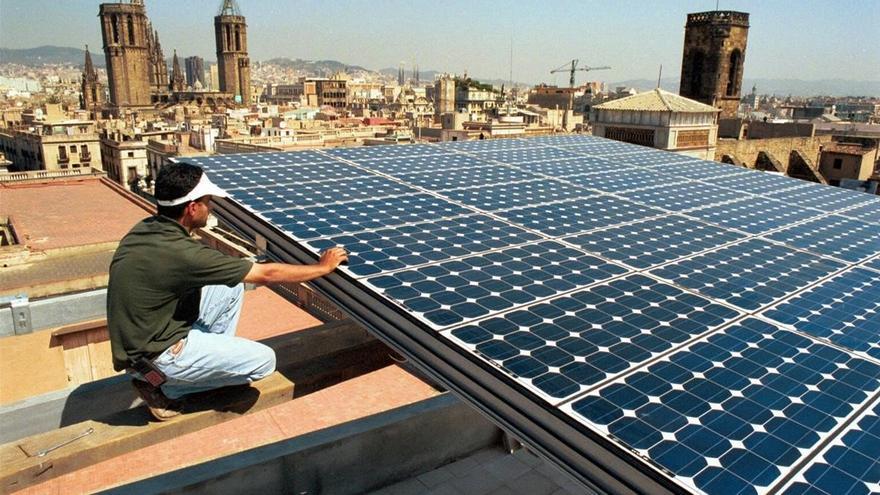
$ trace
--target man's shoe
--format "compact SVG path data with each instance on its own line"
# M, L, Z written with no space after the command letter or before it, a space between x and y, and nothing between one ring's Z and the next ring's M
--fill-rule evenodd
M183 411L182 402L178 400L173 400L166 397L159 388L153 386L145 381L134 379L132 384L139 397L144 401L153 417L159 421L166 421L177 416L181 415Z

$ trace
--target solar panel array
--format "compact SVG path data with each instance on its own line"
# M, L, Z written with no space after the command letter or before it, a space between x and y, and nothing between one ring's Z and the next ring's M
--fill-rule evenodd
M851 493L880 492L880 238L880 197L588 136L553 136L537 138L337 149L192 158L248 212L271 223L293 241L314 252L339 244L350 249L350 264L339 269L381 300L416 319L425 329L503 374L533 400L563 412L581 427L609 437L679 485L697 493Z

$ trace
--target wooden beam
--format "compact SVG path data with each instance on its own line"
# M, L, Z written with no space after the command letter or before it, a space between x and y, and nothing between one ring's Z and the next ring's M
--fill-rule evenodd
M386 366L391 363L388 349L352 322L344 320L263 341L277 351L278 369L272 376L247 386L229 387L195 395L188 399L187 413L166 422L155 422L144 407L120 411L99 419L92 419L0 446L0 493L17 490L134 450L145 447L243 415L271 407L358 375Z

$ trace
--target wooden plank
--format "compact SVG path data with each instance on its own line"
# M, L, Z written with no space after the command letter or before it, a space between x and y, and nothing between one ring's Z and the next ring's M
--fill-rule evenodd
M69 386L75 387L92 381L92 374L87 337L83 332L79 332L56 337L61 341Z
M295 384L279 373L274 374L249 386L231 387L205 393L192 402L197 410L165 422L152 421L148 411L143 407L121 412L100 421L92 420L0 446L0 491L9 492L91 465L114 456L167 440L248 413L264 409L290 400L294 393ZM40 457L36 454L80 435L91 428L93 433Z

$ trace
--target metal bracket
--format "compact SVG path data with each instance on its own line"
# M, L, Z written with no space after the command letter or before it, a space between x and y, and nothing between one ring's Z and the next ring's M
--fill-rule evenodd
M4 302L10 307L13 326L13 331L15 335L29 334L33 332L33 328L32 323L28 297L23 294L12 296L8 301L0 301L0 306Z

